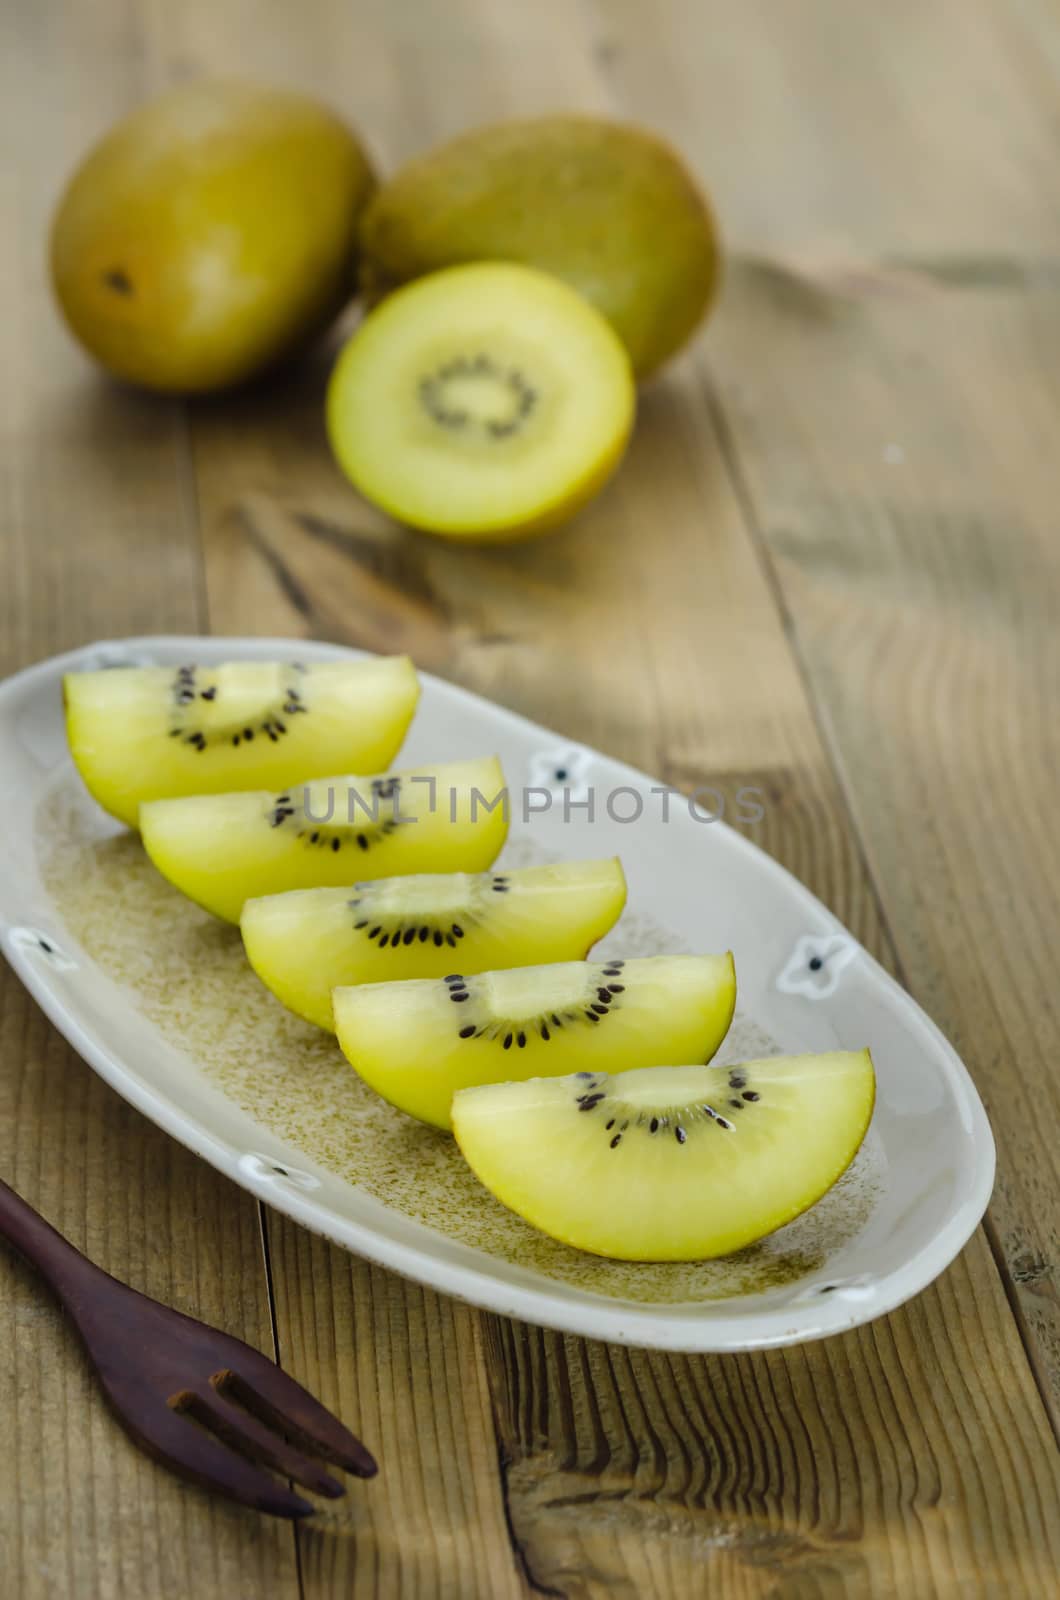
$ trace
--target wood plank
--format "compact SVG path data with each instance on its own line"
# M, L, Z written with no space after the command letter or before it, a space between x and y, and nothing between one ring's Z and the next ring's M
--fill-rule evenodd
M916 9L915 44L890 12L853 7L862 50L848 83L861 108L856 117L830 99L831 66L809 46L837 22L831 5L810 6L817 25L752 4L725 37L744 68L759 49L775 72L797 60L824 136L814 166L796 158L781 190L788 224L767 223L740 198L761 189L746 145L729 141L723 175L736 249L725 307L703 348L702 372L715 385L750 517L759 532L868 852L907 984L958 1046L983 1091L999 1142L999 1180L991 1212L999 1252L1056 1425L1060 1426L1060 1159L1050 1132L1059 1105L1054 1068L1060 1030L1048 956L1060 939L1060 860L1051 815L1060 765L1055 712L1059 674L1060 545L1056 542L1054 437L1060 416L1055 381L1060 345L1060 218L1039 200L1055 147L1055 80L1041 70L1041 43L1058 42L1039 11L961 5L957 68L951 70L958 12L944 4ZM663 27L657 52L621 51L623 87L650 116L663 119L702 164L715 163L724 112L690 68L715 42L703 16L671 5L685 48ZM798 104L756 102L754 73L741 72L765 142L786 150L804 122ZM610 0L603 9L627 44L639 38L635 10ZM937 87L929 112L909 99L909 66ZM826 195L833 225L823 246ZM895 96L909 115L886 115Z
M815 692L842 755L860 824L909 986L962 1051L984 1095L999 1144L1000 1176L991 1212L1008 1273L1056 1419L1060 1424L1060 1308L1055 1287L1060 1255L1060 1160L1049 1131L1059 1108L1054 1067L1060 1031L1049 955L1060 934L1055 892L1060 866L1051 814L1060 767L1054 727L1060 664L1055 625L1060 569L1055 533L1055 472L1037 444L1059 415L1050 387L1060 344L1060 303L1053 294L1008 295L996 306L956 291L939 304L868 310L857 339L861 361L874 375L863 405L854 405L820 334L808 341L757 279L738 300L717 370L733 374L765 346L781 347L764 416L756 401L733 411L735 444ZM779 442L787 428L796 430L812 461L821 439L844 439L853 474L819 454L816 469L785 462L783 443L763 456L757 442L764 427ZM913 391L892 376L915 359L919 380ZM812 360L817 382L809 404L800 377Z
M554 540L513 550L459 551L392 529L348 492L327 458L319 412L324 364L308 365L296 379L196 417L194 443L213 626L314 633L376 647L397 641L446 674L667 776L762 784L770 801L758 838L816 889L885 961L892 958L876 899L715 429L697 363L685 362L647 395L632 458L611 490L572 528ZM701 1592L738 1595L1028 1594L1048 1589L1056 1557L1057 1466L1047 1422L991 1255L980 1235L944 1279L908 1308L852 1336L795 1352L720 1361L636 1355L482 1318L513 1534L536 1586L571 1596ZM612 103L599 67L643 57L655 85L694 8L674 7L666 42L653 13L628 7L609 32L588 28L570 8L463 3L417 9L359 7L369 50L361 59L336 30L329 55L342 62L346 102L360 108L379 148L395 158L460 123L563 103L648 110L627 79ZM727 20L687 69L708 73L709 89L684 81L686 109L715 92L735 107L742 92L726 54ZM747 96L769 103L780 68L768 48L740 54ZM337 1388L359 1381L349 1353L324 1351L313 1377ZM320 51L284 38L283 75L306 82ZM312 1315L345 1326L319 1280ZM420 1452L436 1449L437 1422L419 1412ZM760 206L784 185L766 171L756 179ZM342 1591L321 1563L314 1579L321 1593ZM811 184L813 149L792 153ZM387 1353L377 1351L371 1381L381 1386ZM208 28L186 7L182 28Z
M381 1596L452 1596L454 1600L505 1600L525 1592L518 1556L509 1537L478 1317L324 1244L275 1213L267 1223L280 1359L298 1378L345 1415L353 1415L384 1466L372 1488L316 1520L321 1531L299 1529L300 1575L307 1596L347 1595L354 1585ZM326 457L322 450L320 395L322 367L310 361L305 370L192 411L197 495L209 495L209 614L212 631L343 637L347 607L356 604L375 649L402 649L415 641L420 660L451 649L451 636L409 574L408 593L396 591L385 569L372 585L372 549L357 568L359 595L352 600L343 535L328 520L292 530L312 552L305 572L288 561L291 534L270 494L258 493L290 450L307 449L314 476ZM388 38L404 28L400 10L380 4L351 8L337 0L319 0L308 25L292 11L276 8L265 27L256 0L219 8L197 1L158 15L158 70L176 75L202 67L256 74L322 94L379 135L416 116L417 86L393 80ZM313 609L332 584L325 620ZM211 464L225 472L223 485L215 482ZM314 592L311 604L300 591L303 582Z
M518 1559L509 1539L482 1340L481 1318L461 1304L404 1281L310 1235L283 1216L269 1212L269 1236L281 1361L340 1415L354 1415L381 1462L381 1475L369 1488L324 1511L298 1533L301 1575L306 1596L452 1597L456 1600L514 1600L526 1592Z
M22 10L0 59L0 145L17 155L0 172L0 288L5 306L0 478L0 672L101 635L197 627L202 620L199 554L182 419L176 408L133 399L100 381L62 333L42 275L42 241L60 180L88 139L145 87L134 17L123 10L93 15L55 4ZM151 1462L132 1445L106 1410L74 1338L40 1283L4 1250L0 1268L0 1412L7 1420L7 1445L0 1463L0 1565L5 1593L27 1600L260 1596L282 1600L298 1593L291 1529L209 1499ZM0 973L0 1171L88 1255L123 1280L271 1351L272 1334L256 1204L132 1111L67 1049L7 969Z
M628 1429L621 1447L579 1435L575 1420L600 1411L594 1375L609 1353L489 1321L488 1348L512 1526L536 1583L570 1595L644 1592L646 1582L690 1586L712 1550L721 1593L767 1594L801 1530L812 1530L806 1585L841 1567L842 1592L888 1595L891 1569L916 1577L925 1560L953 1587L972 1584L972 1557L1016 1593L1037 1594L1048 1570L1057 1485L1051 1438L989 1251L979 1239L938 1287L869 1331L792 1356L748 1358L746 1385L761 1389L757 1425L748 1422L726 1361L620 1361L607 1403ZM376 644L378 595L427 595L454 637L448 671L474 687L550 716L574 737L592 740L680 781L721 777L724 789L758 783L770 799L759 838L824 896L879 956L891 957L874 898L711 431L709 408L697 381L674 379L646 405L633 459L611 493L559 542L499 554L462 552L379 527L352 499L342 512L327 464L289 421L285 395L259 396L245 442L269 438L270 472L255 476L253 500L245 497L242 444L230 410L216 433L198 418L194 448L208 548L216 536L230 584L209 591L214 626L228 628L228 597L247 583L272 585L262 624ZM806 1373L787 1425L808 1451L798 1471L770 1434L771 1373L795 1361ZM710 1390L723 1410L712 1430L694 1420L678 1434L650 1410L657 1373L665 1373L676 1408L695 1420L699 1390ZM671 1491L685 1452L720 1460L713 1509ZM732 1480L734 1444L750 1433L745 1452L763 1483L764 1510L752 1525ZM657 522L669 530L670 560L657 564L639 531ZM686 695L690 663L699 683L733 683L732 701ZM338 1350L334 1378L324 1365L296 1368L309 1382L340 1386L347 1358ZM939 1478L934 1426L950 1441L939 1499L923 1487ZM836 1435L850 1442L831 1482L820 1482L821 1462L832 1462ZM552 1481L566 1472L580 1480L574 1511ZM1033 1528L1024 1532L1020 1481L1033 1483ZM924 1515L931 1536L915 1547L905 1518ZM1005 1517L983 1523L989 1499L1005 1495ZM706 1538L711 1515L731 1530L721 1545ZM666 617L666 634L638 625L653 610ZM730 1552L737 1522L754 1554ZM488 631L476 620L484 593L491 599ZM586 682L585 698L570 700L571 678ZM524 1425L540 1413L550 1418L547 1433ZM312 551L319 542L328 556L318 575ZM378 1351L376 1383L382 1384L387 1354ZM283 1345L305 1361L292 1332ZM362 584L373 604L356 603Z

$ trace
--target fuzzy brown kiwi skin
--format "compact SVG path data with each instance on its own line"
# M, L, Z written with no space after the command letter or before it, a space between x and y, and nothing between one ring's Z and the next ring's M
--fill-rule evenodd
M717 298L723 263L716 222L709 201L673 147L649 129L590 116L559 115L475 129L411 161L380 187L357 220L362 285L375 304L392 290L424 274L472 260L509 260L549 271L591 300L627 345L638 382L654 374L690 338ZM557 199L556 171L581 175L588 202L603 195L617 210L628 196L627 217L633 217L634 243L609 272L607 222L584 228L575 195Z

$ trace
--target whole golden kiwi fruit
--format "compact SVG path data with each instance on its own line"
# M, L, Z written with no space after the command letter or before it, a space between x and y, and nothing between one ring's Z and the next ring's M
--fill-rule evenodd
M653 372L685 343L708 309L717 287L720 249L709 204L675 151L656 136L635 126L588 116L558 115L482 128L459 137L412 161L379 189L362 216L360 230L364 284L372 296L440 268L476 260L510 260L549 271L574 287L606 316L626 346L639 379Z
M242 382L295 350L330 322L356 287L357 218L376 184L369 162L356 136L333 112L304 95L231 80L199 80L172 90L132 113L109 132L78 167L60 201L50 234L53 287L74 336L113 374L153 390L181 393L210 392Z

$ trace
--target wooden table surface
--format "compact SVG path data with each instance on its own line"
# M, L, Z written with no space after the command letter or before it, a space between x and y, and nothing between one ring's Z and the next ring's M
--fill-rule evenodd
M0 660L4 671L100 636L172 630L306 635L394 651L678 784L760 785L769 803L755 838L813 888L920 1000L967 1060L999 1141L998 1182L987 1222L942 1279L900 1311L846 1337L778 1353L691 1359L592 1344L475 1312L331 1248L231 1185L127 1107L72 1054L7 972L0 988L0 1171L93 1258L127 1281L274 1352L378 1449L383 1475L298 1532L208 1499L142 1459L106 1414L70 1332L26 1270L0 1257L0 1585L11 1598L478 1597L1034 1597L1060 1591L1058 1222L1060 529L1060 213L1056 186L1060 32L1051 0L432 0L93 0L42 0L7 10L0 56L0 340ZM715 195L730 253L724 303L697 344L646 392L630 460L600 501L556 539L507 550L454 549L395 529L357 500L328 459L320 411L326 360L240 397L191 406L137 397L102 380L61 329L46 283L43 239L60 184L90 139L147 93L203 70L237 71L319 91L358 122L385 168L474 122L568 106L638 118L676 140Z

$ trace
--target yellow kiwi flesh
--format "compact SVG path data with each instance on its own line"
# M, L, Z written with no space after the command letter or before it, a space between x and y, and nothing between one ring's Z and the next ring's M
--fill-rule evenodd
M398 291L372 312L341 353L327 391L327 429L341 468L364 496L404 523L451 538L512 540L545 530L570 516L602 487L623 455L632 425L636 398L630 364L621 343L598 311L558 279L524 266L481 263L438 272Z
M506 840L508 823L503 774L498 759L491 757L378 775L325 777L275 793L255 791L151 801L140 808L140 831L147 854L165 877L194 902L226 921L238 922L247 899L307 888L345 886L355 881L417 873L481 872L491 865Z
M335 989L332 999L338 1041L355 1071L377 1092L410 1115L449 1128L452 1097L458 1089L597 1066L616 1073L672 1059L707 1061L716 1051L731 1024L737 994L732 954L564 962L464 975L458 952L453 952L452 971L441 981L414 980Z
M849 1166L868 1131L875 1099L875 1074L869 1050L762 1059L731 1066L659 1066L612 1076L606 1070L465 1089L454 1096L451 1119L460 1148L483 1185L508 1207L543 1232L574 1247L605 1256L631 1260L697 1260L732 1253L776 1230L819 1201Z
M63 683L68 742L74 760L89 791L107 811L135 828L140 803L154 799L279 787L341 771L378 771L390 764L400 747L419 698L418 678L410 658L403 656L297 664L286 662L236 662L213 665L109 669L68 674Z
M457 962L465 973L584 958L593 944L612 926L624 907L627 885L618 859L553 863L520 869L482 873L425 874L357 883L347 887L311 889L253 899L242 908L241 929L248 958L256 973L289 1009L324 1028L334 1029L331 994L336 987L397 980L445 977Z

